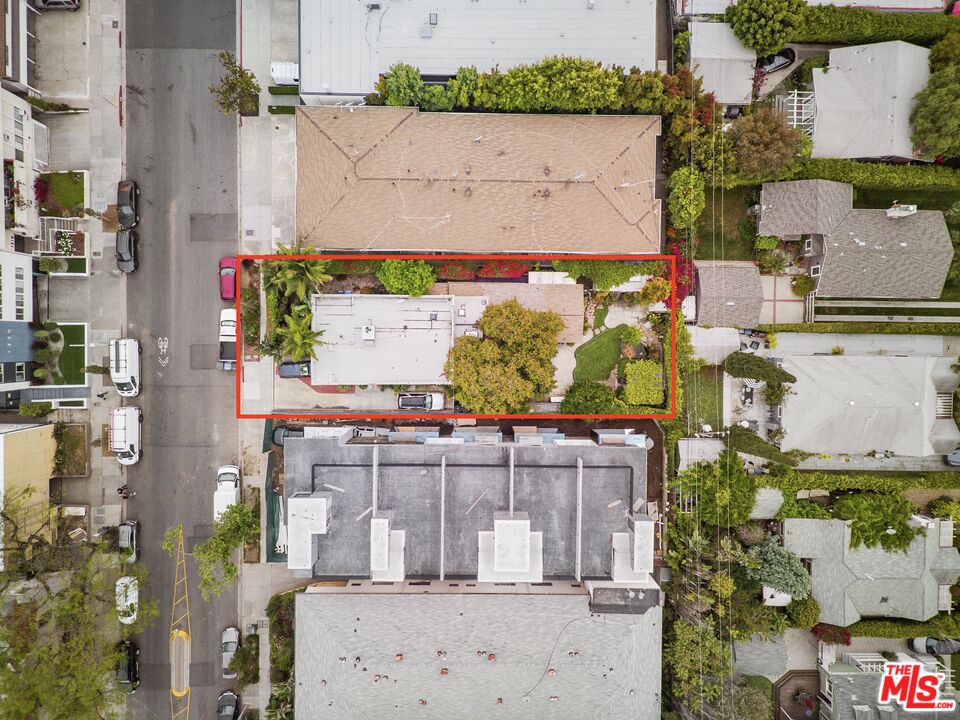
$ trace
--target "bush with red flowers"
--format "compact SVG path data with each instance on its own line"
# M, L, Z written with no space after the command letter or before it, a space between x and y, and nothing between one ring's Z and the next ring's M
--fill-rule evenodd
M49 196L50 190L50 186L48 181L39 176L37 176L34 181L33 188L36 202L38 205L45 202Z
M681 304L685 298L691 294L694 285L695 269L694 261L690 258L684 255L681 244L677 243L672 243L667 250L675 257L676 275L676 299L678 304ZM671 306L671 300L669 297L664 301L669 309ZM663 276L669 279L669 267Z
M819 623L811 628L811 632L817 639L826 644L832 644L848 646L851 644L851 631L847 628L823 623Z
M528 273L529 267L526 263L513 260L495 260L486 263L479 269L478 276L482 278L497 278L514 279L522 277Z
M476 279L477 269L462 261L448 261L441 264L437 269L437 278L441 280L470 281Z

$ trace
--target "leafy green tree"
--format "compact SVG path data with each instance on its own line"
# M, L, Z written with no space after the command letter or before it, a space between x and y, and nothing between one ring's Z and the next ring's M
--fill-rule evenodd
M748 575L766 586L791 595L794 599L802 600L808 597L810 593L811 581L810 575L800 558L782 546L776 538L771 538L759 546L759 555L762 565L757 569L748 570Z
M706 184L712 187L730 187L738 177L736 159L733 144L725 131L722 120L709 123L704 130L702 138L694 144L693 155L695 164L700 170L705 180Z
M572 384L565 394L560 406L560 412L567 414L604 414L619 413L624 411L623 405L616 398L613 391L609 386L593 381L577 381Z
M728 574L724 572L718 572L710 578L708 585L710 589L716 596L720 600L724 600L730 597L736 588L733 578Z
M319 291L322 285L332 279L327 272L327 262L322 260L304 259L277 259L264 262L262 275L265 287L276 291L279 298L288 302L297 301L308 304L311 295ZM305 254L305 250L299 241L292 246L278 245L279 254L296 256Z
M931 75L927 86L916 96L914 106L910 116L913 142L927 154L953 158L960 157L960 64L950 64Z
M422 260L384 260L375 274L389 294L416 296L422 296L436 281L436 272L430 264Z
M669 280L659 277L655 277L647 281L640 292L640 302L647 305L659 303L664 301L670 297L671 291L671 284Z
M497 90L496 109L505 112L592 112L618 110L622 105L621 87L623 80L622 70L615 68L604 68L602 63L575 57L551 57L534 64L516 66L510 69L500 78Z
M732 669L728 645L719 639L713 618L695 624L681 618L674 623L663 651L663 660L670 682L672 694L690 711L695 714L700 711L704 703L708 705L715 703L722 697L724 680L728 677Z
M695 496L699 515L703 523L716 527L733 527L746 523L749 519L754 506L756 493L756 484L754 476L747 474L742 460L736 452L725 449L714 463L697 463L679 474L677 480L683 492L689 496Z
M812 627L819 622L820 608L819 603L811 597L800 600L795 598L787 607L787 615L793 627L807 629Z
M801 132L790 127L785 116L769 106L760 106L734 120L727 133L728 139L732 143L737 171L743 178L777 178L786 174L798 159L801 148Z
M228 507L214 523L213 535L202 543L195 546L193 550L193 558L196 563L199 580L198 588L203 599L209 601L211 593L219 595L233 582L237 575L237 569L234 559L235 551L247 543L252 542L259 537L260 529L259 519L251 508L240 502Z
M805 4L804 0L742 0L728 10L727 19L731 24L734 32L744 45L755 50L759 56L773 54L790 41L796 28L800 25Z
M456 108L461 109L469 109L473 107L475 95L479 85L479 74L474 66L459 68L455 76L448 82L448 89Z
M253 72L240 66L235 56L227 51L221 51L218 56L224 72L219 85L209 87L210 92L216 96L217 107L226 115L252 112L257 108L259 96L261 89Z
M454 109L455 103L455 97L446 86L438 85L427 85L424 90L421 102L421 106L424 111L450 111Z
M595 290L602 291L607 291L630 280L634 276L641 275L656 276L664 273L665 267L662 261L643 262L637 264L618 261L586 260L556 260L551 263L554 271L567 273L569 277L578 280L585 278L591 281Z
M909 525L914 511L910 502L899 493L885 493L863 492L864 493L840 496L831 508L834 517L850 521L850 548L856 548L863 545L869 548L879 546L888 552L905 551L917 535L922 533L922 529Z
M312 359L317 360L316 346L322 343L321 337L324 331L312 330L313 314L308 312L299 314L286 315L283 324L274 329L274 333L280 342L279 350L282 356L289 356L293 362L300 362Z
M419 69L405 63L395 63L388 71L385 76L386 104L399 107L419 107L424 94L424 83Z
M676 228L683 229L692 227L702 213L705 207L705 182L699 171L689 166L685 166L678 169L671 174L667 184L669 193L667 203L671 225Z
M464 336L457 339L447 358L444 372L453 384L455 397L460 404L477 413L512 413L526 410L530 400L548 393L554 386L554 367L551 361L557 350L557 339L563 327L563 319L555 313L529 310L512 300L487 308L477 325L483 334L483 339Z
M929 58L931 72L937 72L945 68L950 65L960 64L960 28L950 32L939 41L931 47Z

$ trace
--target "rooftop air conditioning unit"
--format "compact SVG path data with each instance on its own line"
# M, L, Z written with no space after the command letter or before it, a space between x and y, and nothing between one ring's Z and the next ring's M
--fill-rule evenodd
M906 217L917 214L917 205L907 205L894 202L892 206L886 210L886 216L893 219Z
M375 325L372 324L362 325L361 332L361 337L364 342L369 342L371 343L375 341L376 334Z

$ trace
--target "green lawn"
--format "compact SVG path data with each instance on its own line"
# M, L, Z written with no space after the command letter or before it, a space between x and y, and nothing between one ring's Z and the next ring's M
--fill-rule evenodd
M86 328L82 325L60 325L60 330L63 334L64 342L63 349L59 357L59 368L66 384L75 385L82 385L85 381L85 375L83 369L85 362L86 340Z
M68 273L85 274L87 270L87 263L86 258L66 258L67 271Z
M816 308L816 315L840 316L845 315L906 316L922 317L933 316L960 316L960 308L936 308L884 307L835 307L825 306Z
M605 319L609 312L609 306L603 305L596 308L594 312L593 327L595 331L599 330L603 328Z
M621 339L628 326L623 324L599 334L578 348L575 353L576 363L574 374L574 381L586 380L602 382L608 379L611 373L616 367L621 355L620 351Z
M45 201L40 204L40 211L42 215L71 216L79 217L83 216L84 204L84 184L83 175L78 172L61 172L57 173L46 173L39 176L49 184L49 192Z
M709 424L716 430L722 427L722 369L718 367L706 367L696 372L687 374L684 379L684 392L685 410L687 421L697 428L703 424Z
M744 683L747 685L753 686L767 693L773 698L774 687L772 681L763 676L744 676Z
M756 188L747 186L727 190L720 188L708 188L706 194L706 206L697 223L697 232L700 240L696 255L697 259L753 260L753 237L741 238L737 226L739 221L746 217L750 199Z

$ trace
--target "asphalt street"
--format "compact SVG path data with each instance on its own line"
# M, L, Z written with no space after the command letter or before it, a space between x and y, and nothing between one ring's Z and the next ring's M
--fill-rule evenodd
M237 120L219 113L207 88L219 79L218 51L236 48L236 0L126 0L126 174L140 184L140 267L127 284L128 336L140 339L143 349L143 392L135 402L143 408L143 457L126 475L135 496L128 502L127 517L141 522L142 558L151 573L145 594L159 602L160 616L139 639L141 687L128 701L128 713L135 718L170 718L169 640L175 563L160 547L166 529L182 523L188 550L212 531L212 497L217 466L239 461L234 374L217 369L217 323L222 304L218 295L217 262L221 256L237 253ZM221 630L237 623L237 587L205 603L198 594L192 561L189 556L192 645L190 720L216 717L216 697L231 685L220 676L219 643Z

